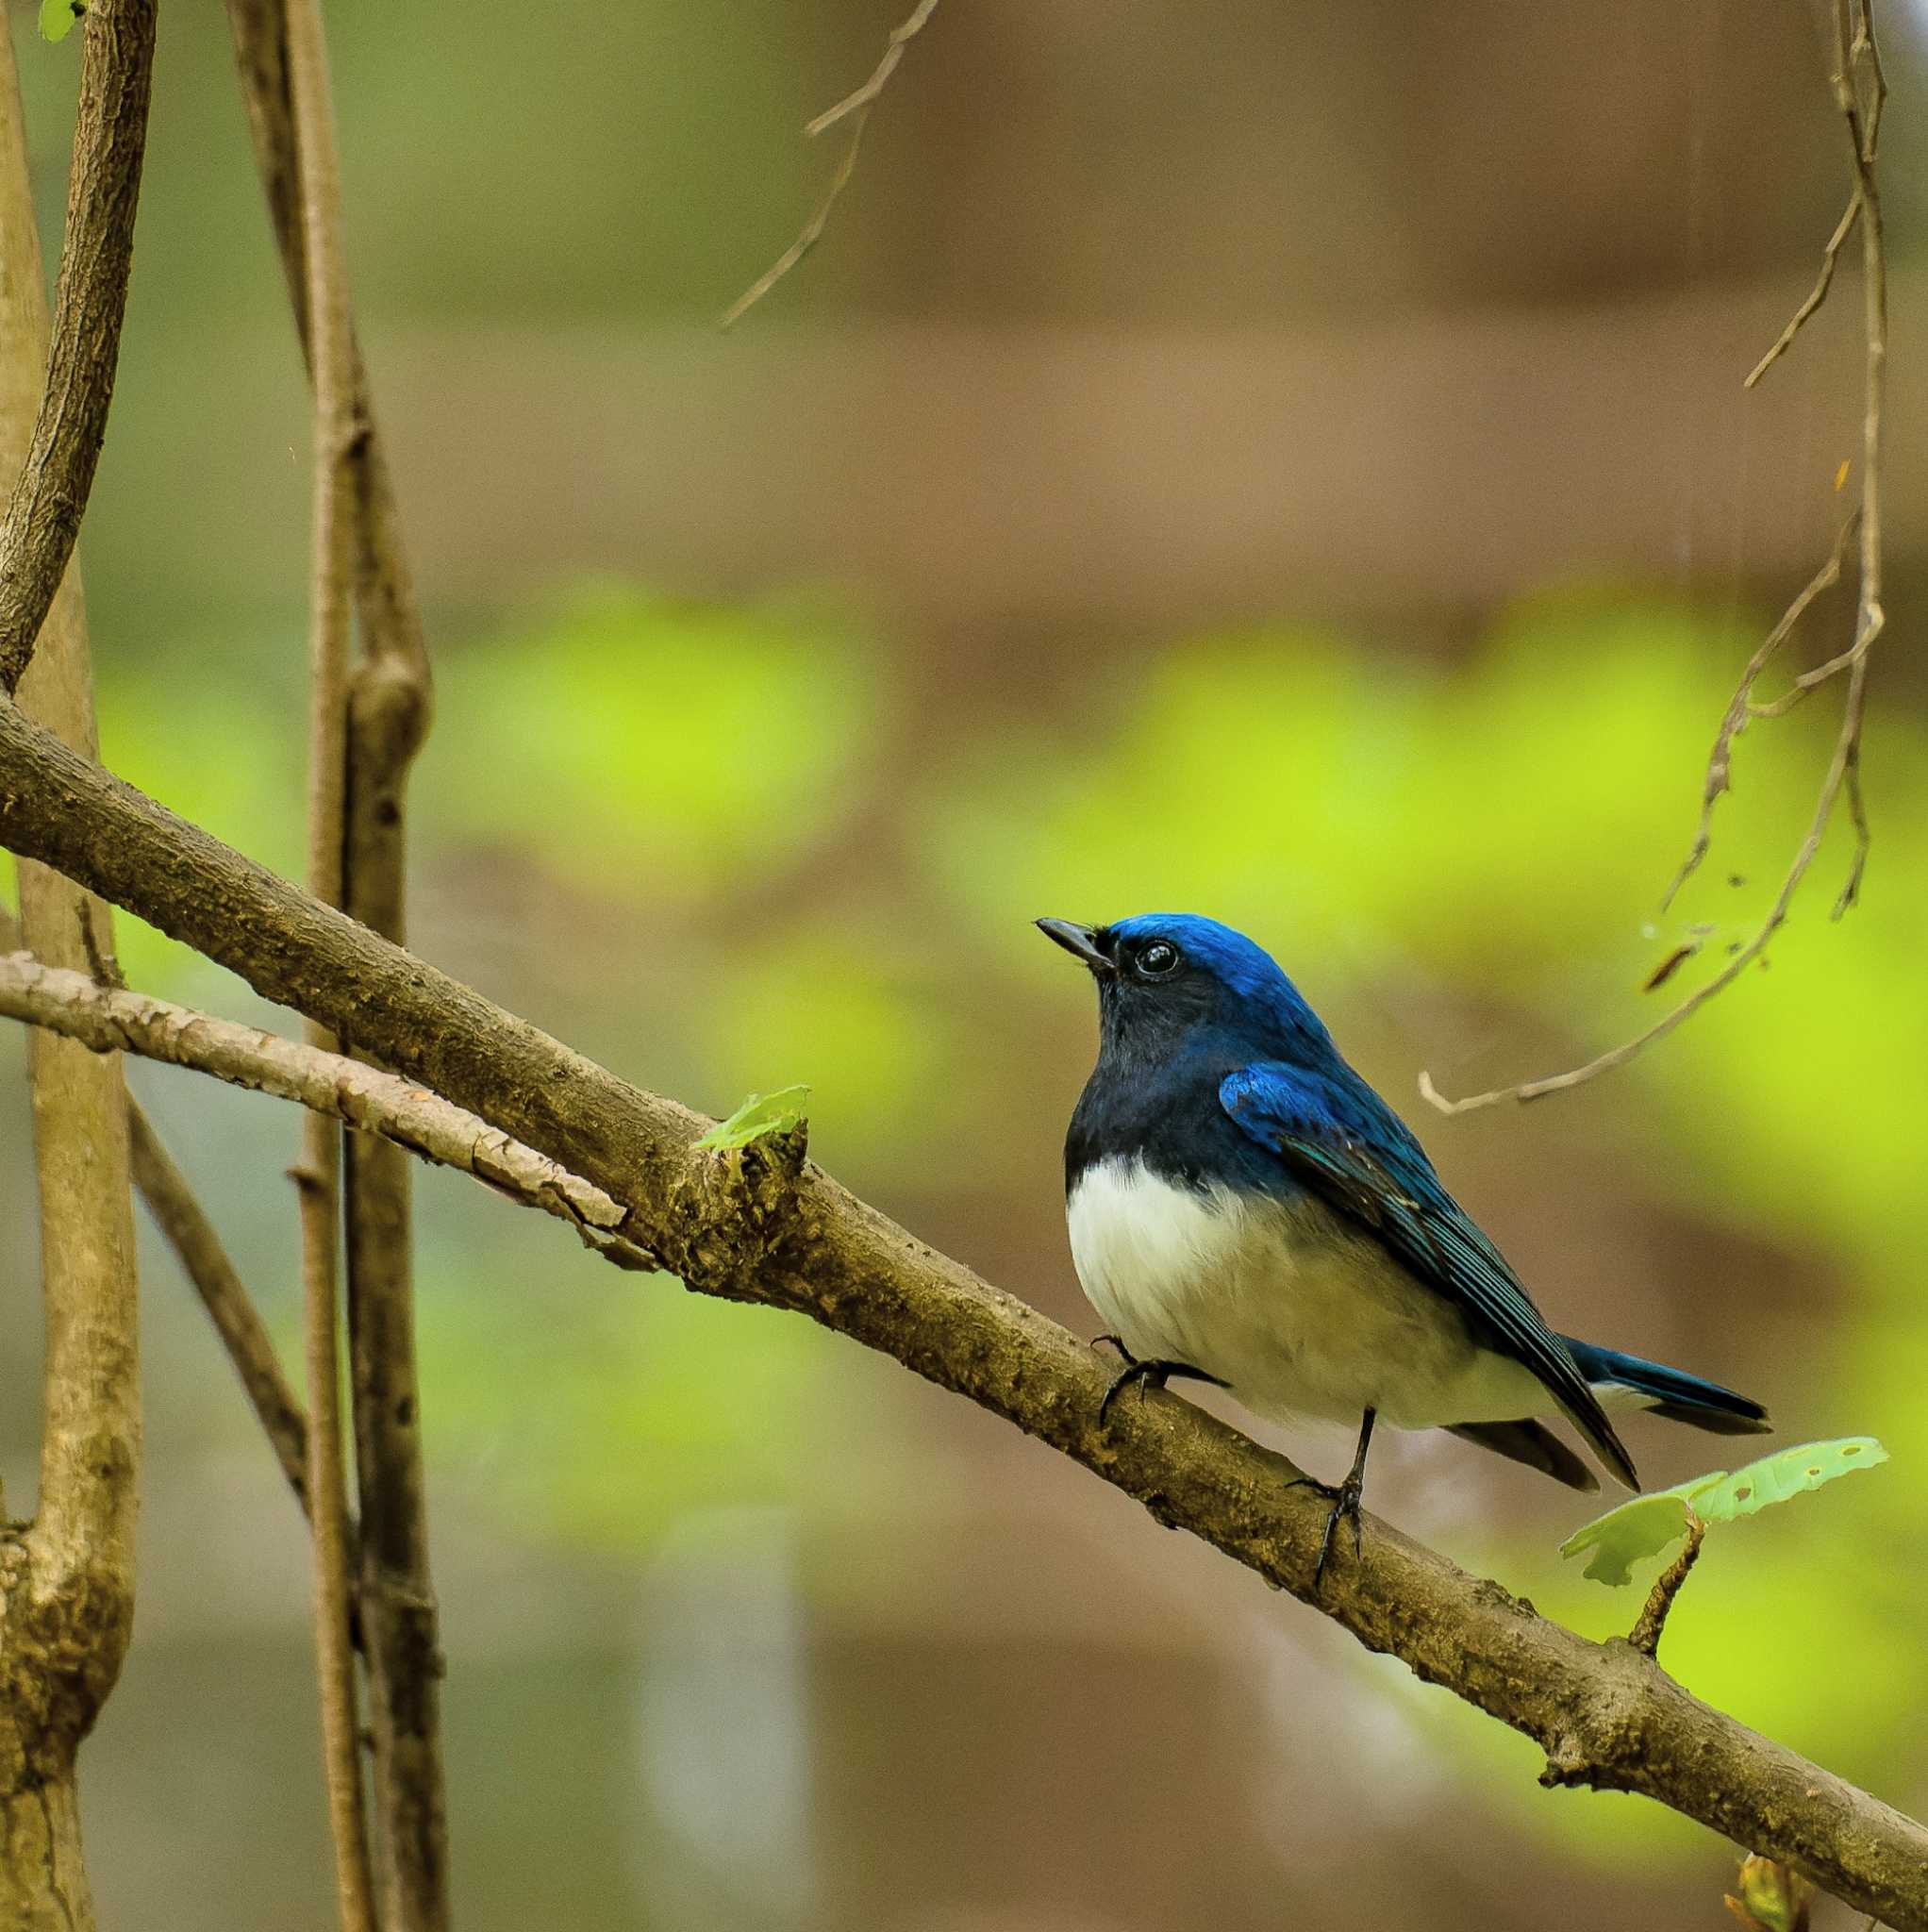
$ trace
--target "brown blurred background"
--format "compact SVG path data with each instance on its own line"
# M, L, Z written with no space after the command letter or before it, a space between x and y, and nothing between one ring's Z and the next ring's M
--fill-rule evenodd
M418 780L418 949L633 1077L721 1114L750 1090L810 1081L817 1154L920 1234L1088 1332L1063 1241L1057 1145L1093 1044L1088 991L1027 922L1180 906L1236 920L1275 949L1564 1327L1695 1367L1767 1399L1791 1440L1872 1430L1894 1465L1715 1539L1669 1630L1670 1663L1691 1688L1918 1813L1927 1804L1920 1384L1928 753L1923 663L1923 12L1884 9L1892 95L1883 169L1893 249L1887 611L1867 764L1878 840L1863 908L1831 927L1835 845L1772 963L1646 1062L1570 1098L1445 1123L1413 1094L1421 1065L1455 1092L1568 1065L1654 1017L1643 976L1701 924L1709 959L1753 928L1799 836L1834 724L1827 701L1745 738L1715 858L1675 914L1653 910L1690 831L1708 741L1746 651L1832 544L1860 442L1859 283L1853 266L1794 353L1751 395L1740 380L1809 286L1850 183L1819 5L1299 8L946 0L891 83L822 248L728 337L714 323L802 225L839 150L797 130L868 74L900 11L890 5L331 6L357 301L434 634L441 714ZM1154 1927L1718 1927L1730 1859L1705 1834L1630 1799L1540 1792L1535 1754L989 1419L806 1324L618 1277L472 1187L422 1177L424 1410L434 1467L459 1923L781 1931L1148 1932ZM217 8L167 17L123 376L84 553L109 764L274 865L298 863L306 406ZM83 1768L90 1843L107 1921L176 1931L330 1923L302 1536L200 1314L158 1247L145 1257L150 1443L137 1646ZM1635 1614L1554 1555L1587 1504L1441 1438L1375 1452L1373 1506L1593 1635ZM271 1105L133 1069L283 1337L294 1325L293 1121ZM38 1321L20 1042L0 1035L0 1466L18 1508L32 1488ZM13 7L45 225L58 223L76 58ZM137 929L123 953L154 991L258 1015L245 988ZM1726 1445L1650 1424L1632 1445L1654 1484L1716 1467ZM1820 610L1802 653L1839 648L1844 603ZM1343 1442L1284 1439L1327 1474Z

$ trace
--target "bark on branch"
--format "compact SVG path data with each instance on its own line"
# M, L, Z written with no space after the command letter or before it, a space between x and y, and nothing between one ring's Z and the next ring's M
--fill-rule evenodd
M1928 1932L1928 1828L1700 1702L1622 1640L1595 1644L1540 1617L1509 1594L1370 1519L1360 1557L1340 1557L1316 1600L1311 1586L1327 1506L1306 1490L1286 1488L1291 1465L1174 1397L1126 1405L1104 1430L1095 1422L1106 1372L1076 1337L917 1241L781 1142L714 1157L690 1145L707 1123L672 1101L640 1091L439 971L326 908L84 760L0 703L0 842L51 863L243 976L266 997L298 1008L605 1190L624 1210L621 1232L698 1291L798 1310L967 1396L1139 1498L1160 1523L1188 1530L1412 1669L1535 1740L1547 1754L1545 1782L1643 1792L1753 1850L1787 1863L1900 1932Z

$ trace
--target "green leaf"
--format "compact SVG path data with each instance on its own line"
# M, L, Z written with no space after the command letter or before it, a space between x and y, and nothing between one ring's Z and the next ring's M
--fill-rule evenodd
M1727 1473L1716 1472L1666 1491L1636 1496L1581 1527L1559 1547L1561 1556L1571 1557L1590 1550L1592 1554L1584 1574L1609 1587L1622 1587L1631 1581L1632 1565L1658 1554L1687 1533L1690 1495L1701 1486L1719 1481Z
M77 0L42 0L39 17L39 28L43 39L50 42L58 42L65 38L86 9Z
M766 1135L789 1131L806 1120L809 1087L799 1083L764 1094L752 1095L728 1117L695 1141L698 1148L720 1150L740 1148Z
M1726 1476L1704 1478L1692 1491L1692 1507L1709 1523L1733 1520L1816 1489L1859 1468L1872 1467L1888 1459L1885 1447L1873 1437L1855 1437L1789 1447Z
M1818 1488L1842 1474L1887 1460L1887 1452L1875 1438L1856 1437L1789 1447L1732 1474L1717 1470L1665 1491L1633 1498L1581 1527L1560 1546L1560 1555L1569 1557L1592 1551L1585 1574L1612 1588L1631 1582L1631 1565L1660 1553L1687 1532L1689 1508L1708 1524L1733 1520Z

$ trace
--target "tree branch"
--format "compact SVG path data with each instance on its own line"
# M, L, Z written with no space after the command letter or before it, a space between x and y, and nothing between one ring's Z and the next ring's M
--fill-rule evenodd
M0 688L11 694L28 663L75 548L107 427L126 298L147 121L155 32L155 0L93 0L87 12L64 244L57 289L45 381L31 438L0 529Z
M316 898L333 907L342 904L353 537L349 465L355 435L353 358L341 237L339 170L320 0L289 0L289 73L298 151L313 383L310 695L307 812L307 882ZM375 1918L360 1766L356 1676L347 1630L351 1606L339 1380L338 1247L341 1212L341 1133L334 1121L311 1111L304 1116L301 1164L293 1171L300 1205L305 1355L309 1415L308 1485L315 1560L315 1625L324 1764L341 1932L374 1932ZM309 1019L307 1038L316 1050L331 1049L335 1039L325 1024Z
M1902 1932L1928 1932L1928 1829L1696 1700L1624 1641L1592 1644L1370 1519L1361 1557L1338 1557L1320 1595L1312 1588L1326 1505L1305 1489L1287 1488L1292 1466L1174 1397L1122 1406L1105 1430L1095 1420L1107 1377L1091 1352L1061 1327L930 1249L779 1142L716 1157L691 1147L706 1123L672 1101L640 1091L411 955L324 907L91 765L0 703L0 842L56 865L239 974L265 996L326 1021L374 1054L602 1188L625 1210L621 1231L697 1291L797 1310L966 1395L1139 1499L1161 1523L1190 1531L1415 1671L1532 1738L1547 1752L1546 1782L1643 1792L1756 1851L1784 1860Z
M443 1932L449 1923L446 1811L439 1734L440 1646L427 1536L414 1353L409 1161L394 1146L350 1137L344 1151L350 1363L362 1524L360 1603L372 1641L368 1654L383 1920L395 1932ZM405 939L405 786L432 714L429 659L365 369L350 334L347 377L356 426L347 465L357 555L357 594L365 649L349 678L343 903L354 917L398 942ZM301 180L290 81L287 0L228 0L229 17L258 164L305 358L315 373Z
M429 1558L413 1331L409 1161L395 1146L350 1137L344 1150L350 1367L361 1516L360 1603L367 1634L383 1921L394 1932L444 1932L450 1921L446 1810L440 1741L438 1616ZM429 659L364 366L347 325L345 292L337 381L347 391L354 425L345 472L357 556L357 590L365 650L349 677L341 903L354 917L398 942L404 939L406 782L432 714ZM229 0L229 17L263 185L288 281L296 327L319 395L328 341L311 323L310 246L303 211L301 158L295 136L286 0Z
M45 1333L39 1505L32 1524L0 1537L0 1910L7 1924L91 1926L92 1910L81 1843L75 1755L116 1681L132 1627L141 1425L136 1283L125 1095L120 1065L52 1038L36 1037L28 1045ZM6 560L0 611L38 598L7 676L20 677L19 704L85 762L96 744L91 669L78 573L65 570L73 541L21 526L23 493L52 518L65 515L59 484L73 449L58 424L48 438L48 321L11 37L0 32L0 466L24 475L0 539ZM101 63L120 28L111 22L87 42L95 99L83 105L54 372L75 375L92 340L79 242L125 251L125 234L109 232L133 210L96 194L90 158L102 128ZM79 966L108 933L107 910L62 876L27 863L20 867L21 922L34 943L58 961ZM44 623L44 646L27 662Z
M624 1212L606 1192L431 1091L367 1063L124 989L102 986L87 974L51 968L27 953L0 954L0 1015L61 1035L98 1054L121 1052L205 1074L239 1088L273 1094L419 1157L468 1174L507 1198L564 1221L592 1248L622 1266L637 1269L655 1265L616 1235ZM296 1434L306 1431L291 1396L275 1407L293 1412Z

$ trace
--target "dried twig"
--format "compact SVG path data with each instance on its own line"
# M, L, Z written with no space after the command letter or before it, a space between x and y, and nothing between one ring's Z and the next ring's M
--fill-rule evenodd
M1654 1657L1668 1617L1679 1592L1699 1556L1707 1524L1689 1506L1687 1509L1687 1542L1679 1555L1657 1578L1629 1637L1630 1643L1647 1657Z
M125 306L147 122L155 36L155 0L95 0L87 12L66 225L42 394L28 448L0 527L0 689L12 693L31 657L75 545L106 432Z
M1793 691L1777 700L1759 705L1751 698L1752 683L1808 606L1837 576L1839 553L1803 591L1748 665L1718 737L1704 794L1700 829L1669 899L1703 858L1713 804L1726 787L1732 741L1750 717L1776 716L1820 685L1845 673L1847 681L1837 741L1810 824L1762 924L1719 973L1642 1033L1569 1072L1457 1099L1443 1096L1426 1072L1418 1082L1422 1097L1444 1113L1457 1114L1511 1101L1527 1101L1581 1085L1625 1063L1694 1015L1759 959L1783 924L1844 794L1855 839L1854 853L1833 911L1837 919L1856 903L1865 871L1870 836L1860 769L1869 653L1884 628L1882 599L1883 540L1881 508L1886 337L1886 259L1882 208L1875 174L1876 144L1886 89L1870 10L1872 0L1834 0L1838 60L1831 84L1850 137L1863 255L1864 414L1860 504L1851 526L1859 532L1859 586L1853 639L1850 648L1797 678ZM1787 341L1826 293L1826 278L1785 335Z
M1825 245L1821 266L1815 285L1774 342L1744 379L1744 387L1750 389L1757 385L1771 366L1789 349L1802 328L1822 305L1831 288L1840 252L1853 232L1862 208L1858 182L1836 228Z
M1732 745L1752 718L1772 714L1753 700L1753 689L1774 655L1780 650L1815 599L1838 582L1849 541L1859 522L1859 509L1843 525L1829 559L1795 597L1746 665L1720 724L1707 768L1700 820L1690 849L1660 902L1664 913L1710 850L1712 820L1719 798L1731 788Z
M920 0L911 14L892 31L883 57L868 79L845 98L808 124L805 133L813 139L848 118L851 125L848 143L822 199L795 241L724 314L720 326L729 329L803 260L823 236L833 209L853 176L870 114L904 55L907 43L922 30L937 8L938 0Z

